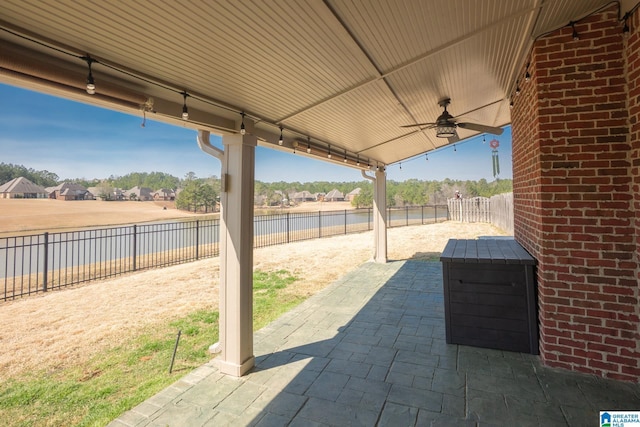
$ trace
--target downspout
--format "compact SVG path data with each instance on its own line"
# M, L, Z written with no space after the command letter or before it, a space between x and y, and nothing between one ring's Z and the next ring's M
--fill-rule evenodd
M210 141L210 131L198 130L197 143L200 149L205 153L217 158L222 162L225 155L224 151L212 145ZM219 354L222 350L222 342L217 342L209 346L209 352L213 354Z
M200 149L207 154L217 158L222 162L225 154L224 151L212 145L210 141L210 132L208 131L198 130L197 142Z

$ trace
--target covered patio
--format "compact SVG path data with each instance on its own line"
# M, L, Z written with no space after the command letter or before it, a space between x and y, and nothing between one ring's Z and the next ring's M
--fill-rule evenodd
M113 421L110 427L155 426L220 426L227 425L286 426L374 426L599 426L599 411L636 409L640 401L640 386L546 367L534 355L446 344L440 263L411 260L382 263L365 263L255 334L256 368L240 379L222 375L213 362L200 367L160 393Z
M129 3L62 3L51 0L4 0L0 6L0 81L193 128L203 151L221 160L222 191L220 340L215 368L208 365L127 416L157 424L187 408L184 416L233 417L241 407L250 421L278 424L277 420L315 422L339 406L341 415L360 414L366 423L407 416L410 424L447 415L474 423L524 416L525 423L594 423L593 410L613 407L638 410L637 388L550 369L554 367L637 384L640 377L640 265L638 259L640 227L640 63L640 15L636 1L611 2L604 0L388 1L225 1L178 4L166 1ZM510 123L513 131L514 237L536 260L540 358L443 345L438 268L414 263L387 263L386 168L482 133L498 133ZM252 218L256 144L358 169L374 183L374 238L371 263L254 337L252 326ZM384 305L397 298L404 299L403 314ZM280 408L298 406L299 412L282 414ZM374 411L352 409L370 405Z

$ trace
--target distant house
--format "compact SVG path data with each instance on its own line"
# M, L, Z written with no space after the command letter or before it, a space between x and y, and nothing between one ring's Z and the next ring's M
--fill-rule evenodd
M47 190L41 186L33 183L25 177L18 177L0 186L0 198L47 198Z
M112 188L110 194L101 194L105 191L105 187L89 187L87 190L94 195L94 198L102 198L106 200L123 200L124 196L123 195L123 190L118 188Z
M343 201L345 200L344 194L338 190L337 189L333 189L328 193L324 196L324 201L328 202Z
M361 192L361 188L356 188L347 194L346 197L348 201L353 201L357 195L358 196Z
M315 200L320 202L324 201L324 198L326 194L321 192L319 192L314 194Z
M123 196L128 200L149 201L153 200L153 191L149 188L136 186L131 189L124 191Z
M314 201L316 200L315 196L305 189L304 191L295 193L290 196L290 200L297 203L310 201Z
M93 200L95 196L84 187L78 184L74 183L63 183L56 186L47 188L46 190L49 194L49 198L53 199L64 200Z
M175 200L176 196L175 192L172 190L163 188L158 190L152 194L154 200L161 201L170 201Z

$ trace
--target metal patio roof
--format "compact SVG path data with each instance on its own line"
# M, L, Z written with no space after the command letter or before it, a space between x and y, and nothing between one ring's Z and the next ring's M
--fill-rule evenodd
M0 6L0 81L125 111L154 118L180 124L185 91L190 120L186 125L222 134L239 132L243 111L248 131L258 136L260 144L288 150L305 153L308 140L315 154L324 156L329 148L338 162L346 153L352 166L357 160L390 164L448 145L448 139L436 137L434 129L405 128L401 125L434 121L443 112L437 101L450 97L449 113L463 121L501 127L510 123L510 100L536 37L567 25L610 3L606 0L413 0L393 1L371 0L269 0L187 1L165 0L137 1L3 0ZM97 61L91 64L97 95L86 94L87 55ZM458 128L459 138L465 139L478 133ZM285 144L277 146L282 125Z

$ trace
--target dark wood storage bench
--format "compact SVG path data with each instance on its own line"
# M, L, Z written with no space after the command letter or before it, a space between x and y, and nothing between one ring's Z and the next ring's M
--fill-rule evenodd
M538 341L537 308L534 270L536 261L514 239L489 239L467 240L450 239L447 244L440 258L443 268L446 338L447 343L468 345L535 354L539 354Z

